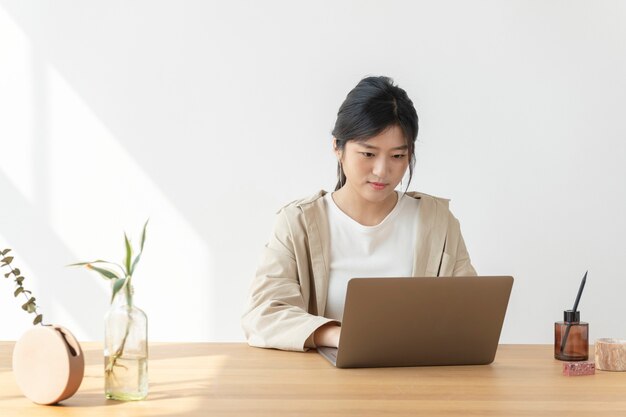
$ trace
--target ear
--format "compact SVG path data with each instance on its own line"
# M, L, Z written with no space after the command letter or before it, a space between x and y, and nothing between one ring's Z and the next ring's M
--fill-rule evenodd
M333 137L333 149L336 156L338 160L341 160L342 156L342 152L337 146L337 139Z

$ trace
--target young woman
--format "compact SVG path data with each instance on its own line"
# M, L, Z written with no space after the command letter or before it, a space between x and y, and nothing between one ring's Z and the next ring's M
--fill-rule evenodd
M273 235L265 248L251 290L250 304L241 322L250 346L302 351L317 346L338 346L347 282L353 277L446 276L476 275L462 237L458 220L449 212L447 200L415 192L395 191L408 168L410 182L415 161L414 146L418 131L418 117L412 102L404 91L386 77L369 77L360 81L341 105L333 132L333 145L338 164L338 182L333 193L321 191L309 198L292 202L279 211Z

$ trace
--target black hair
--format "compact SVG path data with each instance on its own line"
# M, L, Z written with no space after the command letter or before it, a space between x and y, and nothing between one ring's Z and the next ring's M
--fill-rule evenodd
M363 78L348 94L338 111L337 118L332 134L336 140L336 148L343 151L348 141L364 141L376 136L392 126L400 127L404 135L410 156L409 169L409 184L412 178L415 161L415 143L418 132L418 116L413 104L405 90L395 85L391 78L382 76ZM337 170L338 180L335 191L340 189L346 183L346 178L340 163L338 161Z

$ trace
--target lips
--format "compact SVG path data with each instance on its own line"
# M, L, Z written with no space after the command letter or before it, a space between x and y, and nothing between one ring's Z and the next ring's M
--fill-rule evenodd
M383 190L388 184L376 182L369 182L370 186L374 189L377 190Z

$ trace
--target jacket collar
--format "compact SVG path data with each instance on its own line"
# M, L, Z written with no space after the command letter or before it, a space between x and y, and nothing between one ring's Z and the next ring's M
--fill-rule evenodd
M417 199L421 199L425 198L428 199L432 198L446 205L447 207L450 200L445 198L437 197L428 194L412 191L408 191L410 192L406 192L406 195ZM312 203L321 198L329 192L321 190L309 197L304 199L298 200L295 204L299 207Z

